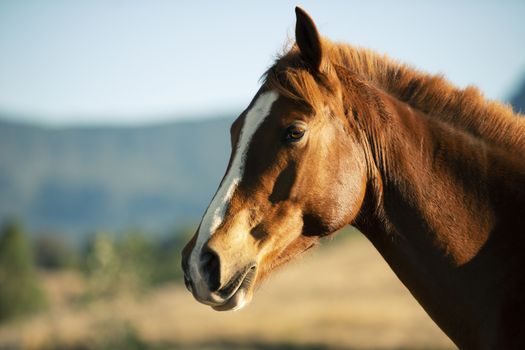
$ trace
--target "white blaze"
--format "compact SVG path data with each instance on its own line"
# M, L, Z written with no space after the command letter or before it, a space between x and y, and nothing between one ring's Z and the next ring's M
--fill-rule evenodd
M253 135L264 120L270 113L271 107L278 97L278 94L274 91L268 91L259 96L250 110L246 114L233 160L229 169L224 179L207 210L202 220L195 245L191 254L189 262L191 277L198 289L202 288L199 267L199 259L202 247L222 223L230 201L235 191L243 176L246 156L251 139Z

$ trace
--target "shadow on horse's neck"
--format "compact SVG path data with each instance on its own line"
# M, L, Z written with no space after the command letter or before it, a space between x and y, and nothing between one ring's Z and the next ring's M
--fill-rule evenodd
M508 246L513 224L502 224L506 219L524 228L525 211L512 193L495 192L524 191L513 184L496 184L507 179L496 175L515 171L520 183L525 179L522 166L503 151L464 131L422 113L379 90L372 93L378 101L365 114L357 117L371 119L358 121L362 128L364 146L368 155L370 179L362 209L354 224L368 237L402 281L440 327L462 348L490 348L499 344L502 312L513 289L508 280L511 271L524 266L524 259ZM495 203L495 195L506 197L506 203ZM505 260L496 260L503 254L509 257ZM517 240L523 245L523 237Z

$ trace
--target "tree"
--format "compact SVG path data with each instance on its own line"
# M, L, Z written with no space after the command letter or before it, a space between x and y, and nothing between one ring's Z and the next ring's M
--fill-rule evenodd
M7 222L0 231L0 321L22 316L27 315L42 309L45 305L45 297L38 280L32 254L27 240L20 226L14 222Z

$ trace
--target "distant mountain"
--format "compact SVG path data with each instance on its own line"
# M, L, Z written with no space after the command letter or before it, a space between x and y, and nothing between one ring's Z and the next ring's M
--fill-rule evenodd
M164 232L177 225L195 223L199 220L217 187L228 161L229 151L229 125L232 119L220 118L206 121L184 122L142 127L81 127L58 129L32 126L10 122L0 122L0 219L7 217L18 217L33 232L52 230L75 236L88 233L98 229L121 230L129 228L144 229L156 232Z
M226 167L230 150L228 129L233 116L194 122L176 122L142 127L92 127L52 128L2 121L0 115L0 220L9 217L19 218L33 232L54 231L69 235L74 239L100 229L120 231L127 229L142 229L159 233L165 232L178 225L193 224L197 223L214 193ZM509 101L517 112L525 113L525 80Z
M525 77L522 83L518 88L516 92L514 93L509 101L513 107L514 111L518 112L522 114L525 114Z

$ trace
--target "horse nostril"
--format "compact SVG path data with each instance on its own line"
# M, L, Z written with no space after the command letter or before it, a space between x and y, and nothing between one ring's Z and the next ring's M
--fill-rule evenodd
M220 283L220 261L218 255L214 251L207 247L204 247L202 251L201 258L201 271L207 282L209 290L213 292L219 289Z

